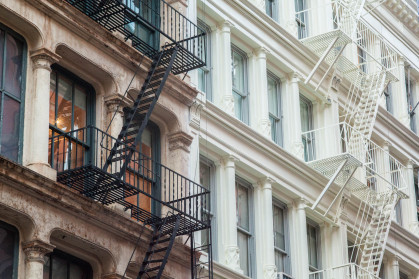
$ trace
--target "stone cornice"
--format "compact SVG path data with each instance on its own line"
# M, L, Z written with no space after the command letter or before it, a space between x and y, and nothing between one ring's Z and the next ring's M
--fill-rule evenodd
M30 51L30 56L33 62L34 68L35 69L41 68L46 70L51 71L51 70L50 66L53 64L58 62L61 58L62 57L58 55L52 51L47 48L43 48L32 51Z
M414 33L419 34L419 26L418 13L417 9L416 12L413 7L412 7L404 0L389 0L385 2L386 7L407 27L413 31Z

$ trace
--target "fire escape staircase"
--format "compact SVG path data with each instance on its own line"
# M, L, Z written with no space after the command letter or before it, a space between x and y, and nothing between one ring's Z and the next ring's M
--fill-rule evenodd
M111 32L118 32L124 35L125 41L130 40L133 47L152 60L151 66L142 86L131 107L123 108L125 121L117 139L92 126L54 136L50 140L52 157L51 165L57 169L57 180L86 196L107 205L119 204L131 213L132 218L153 229L153 234L136 279L161 277L177 236L188 235L190 240L191 258L191 278L212 278L212 264L211 237L208 242L198 247L193 238L195 232L206 230L211 234L211 223L209 217L204 213L209 207L209 191L203 187L140 152L141 138L160 95L170 74L181 74L205 65L205 49L206 33L163 0L138 0L134 2L117 0L64 0L69 4ZM162 45L159 49L127 26L133 23L138 24L154 32ZM142 205L132 203L129 198L138 194L150 200L154 207L149 210ZM160 188L158 193L154 194L147 190L152 184ZM129 173L136 176L136 182L131 179ZM161 218L163 212L168 215ZM142 181L142 189L138 183Z
M377 5L377 0L334 0L324 6L312 8L296 13L296 20L309 22L309 17L314 18L319 14L333 14L333 30L324 31L315 30L300 40L320 58L304 82L308 84L319 71L321 77L320 82L314 85L316 91L332 71L337 71L351 83L344 109L345 113L343 122L334 125L303 133L302 137L307 164L330 180L311 207L312 212L334 224L338 221L343 209L343 194L348 191L351 197L360 202L359 210L353 223L348 225L348 232L355 238L354 252L348 264L356 266L357 271L349 271L351 278L364 279L378 276L395 207L399 200L407 197L403 191L406 186L406 168L393 157L370 140L378 109L380 99L386 86L391 82L396 81L397 54L378 33L374 30L361 18L366 6ZM329 139L331 134L339 138L334 146L325 148L320 145ZM325 207L321 205L326 195L332 196L333 200ZM376 160L390 164L390 170L376 164ZM358 50L357 63L348 51ZM376 53L378 45L381 52L379 59L370 53ZM328 67L325 72L319 70L324 61ZM348 45L353 46L349 50Z

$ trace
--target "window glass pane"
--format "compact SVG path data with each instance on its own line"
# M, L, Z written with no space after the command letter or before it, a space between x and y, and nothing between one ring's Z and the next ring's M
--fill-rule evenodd
M71 264L70 265L70 274L69 279L83 279L87 278L87 274L86 273L82 267L73 263Z
M236 203L237 221L237 225L242 228L249 231L249 214L248 193L248 189L245 187L237 183L236 186Z
M0 29L0 88L3 88L2 85L1 81L3 80L3 69L4 65L3 63L4 45L4 38L5 34L3 30Z
M87 115L86 111L87 97L85 89L77 85L75 87L74 114L74 130L86 127L86 119Z
M244 65L244 57L238 53L234 51L232 53L232 72L233 88L240 92L240 93L244 94L244 70L245 72Z
M45 263L43 269L43 279L50 279L50 277L51 259L50 255L46 255L48 256L44 256L44 261Z
M275 246L283 250L285 250L285 242L284 225L284 221L283 210L277 206L273 206L273 216L274 220L273 224L274 226L274 240Z
M15 238L15 233L9 230L0 227L0 268L1 266L0 273L0 278L11 279L13 275L14 254Z
M71 81L65 77L60 75L58 81L58 104L56 126L60 129L64 131L70 131L72 127L72 90Z
M51 74L50 79L50 99L49 118L49 123L53 125L55 125L56 117L55 113L56 99L56 73L54 70Z
M279 117L279 108L278 101L277 82L272 78L268 77L268 95L269 109L269 113L273 114L274 116Z
M300 99L300 108L301 126L302 132L306 132L310 130L311 128L311 110L309 104L304 100Z
M210 166L207 165L207 164L200 162L200 184L207 189L210 189Z
M308 224L307 225L307 232L309 255L309 265L312 266L316 268L318 268L317 255L318 251L317 250L317 232L316 228Z
M272 140L276 142L277 140L277 123L276 119L275 119L271 116L269 116L270 121L271 125L271 134Z
M249 275L249 261L248 263L249 249L248 236L242 232L238 231L237 238L239 250L240 263L240 267L244 272L245 275Z
M235 115L238 119L243 120L242 113L242 109L243 97L240 95L234 92L233 91L234 103Z
M6 71L5 82L4 86L6 91L10 93L19 98L21 94L22 70L23 45L23 43L17 40L9 34L6 34Z
M283 272L285 271L284 264L284 258L283 260L284 255L279 251L276 250L275 253L275 264L277 268L278 273L279 272Z
M3 113L3 117L1 135L1 154L15 161L19 160L18 159L19 142L20 114L20 103L10 98L11 97L4 96Z
M201 68L199 68L198 71L198 89L203 92L206 93L206 88L205 75L205 71Z
M51 279L63 279L67 278L67 261L59 257L53 256L52 257L52 275Z

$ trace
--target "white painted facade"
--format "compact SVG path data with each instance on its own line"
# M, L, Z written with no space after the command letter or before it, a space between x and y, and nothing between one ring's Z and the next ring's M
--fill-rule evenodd
M308 84L304 83L319 58L298 40L294 0L274 0L274 19L266 14L265 1L257 0L196 0L189 3L188 14L204 22L210 32L208 49L210 54L208 81L210 85L199 94L197 102L191 109L191 126L194 136L191 152L192 160L190 171L195 177L199 177L199 161L203 158L213 163L214 210L215 238L214 248L216 256L214 278L247 278L240 264L240 250L237 238L237 201L234 189L238 177L248 182L251 202L249 209L253 223L251 269L250 278L282 278L275 265L272 203L279 202L284 205L287 249L286 272L293 278L299 279L316 278L309 275L309 249L307 239L307 222L313 222L318 228L319 269L328 269L348 263L348 241L355 241L346 229L353 221L358 209L354 199L350 199L338 221L334 223L320 216L311 207L329 180L315 171L304 162L304 147L301 139L300 94L312 103L312 130L340 123L350 82L343 77L330 73L316 92L315 88L328 66L322 64ZM403 274L416 279L419 275L419 238L416 189L419 157L419 131L411 127L411 122L419 123L417 113L410 117L405 82L406 77L412 80L413 106L419 98L419 26L416 2L407 0L403 1L393 0L366 7L370 12L364 11L363 17L398 53L398 81L392 83L391 112L386 110L386 100L383 94L371 140L407 166L408 178L408 199L401 200L399 219L392 222L383 261L382 278L390 279L403 278ZM248 125L235 117L232 74L232 44L246 54L245 68L247 72L245 81L248 91ZM282 138L282 148L272 140L269 119L267 77L268 71L276 76L280 82ZM326 154L339 147L338 135L331 133L318 143ZM310 19L309 28L321 31L327 24L330 14L320 14L314 19ZM332 193L327 193L319 207L326 208L334 197ZM197 73L191 73L191 81L198 89L202 84ZM309 8L328 1L307 1ZM346 55L352 55L356 60L356 49L345 49ZM348 278L338 272L332 278Z

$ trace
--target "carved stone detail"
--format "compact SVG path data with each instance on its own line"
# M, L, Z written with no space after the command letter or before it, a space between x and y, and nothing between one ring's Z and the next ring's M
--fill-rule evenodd
M265 136L269 138L271 138L271 123L269 119L261 119L260 122L259 126L260 128L260 132Z
M266 279L276 279L277 277L277 273L276 266L274 265L268 265L270 266L265 266L263 270L263 274L264 274L263 278Z
M52 245L39 240L35 240L33 241L27 242L22 245L24 251L26 255L26 261L31 262L38 262L43 264L45 263L44 259L44 255L48 253L51 253L55 247L55 246Z
M239 254L239 248L236 246L231 246L226 248L226 262L227 266L228 266L235 270L242 270L240 269Z
M200 128L201 113L203 108L203 105L199 102L196 101L191 105L190 110L190 116L191 114L190 124L193 128L198 129Z
M51 70L50 66L53 64L58 62L61 58L62 57L56 54L52 51L46 48L36 50L30 52L30 56L33 62L33 69L44 69L50 71L52 71Z
M176 132L171 134L168 136L169 148L170 151L181 149L189 153L190 151L190 146L192 143L193 139L194 138L189 135L188 134L181 131L180 132Z
M223 95L222 105L222 109L227 113L231 115L233 115L235 114L234 105L234 97L231 95L225 95L224 97Z
M293 154L299 158L304 158L304 146L302 142L298 141L296 141L295 143L294 141L293 148Z
M115 113L116 110L119 113L123 114L123 108L128 106L128 107L132 105L132 101L125 97L119 94L113 94L113 95L105 97L105 98L104 102L108 109L108 113Z

